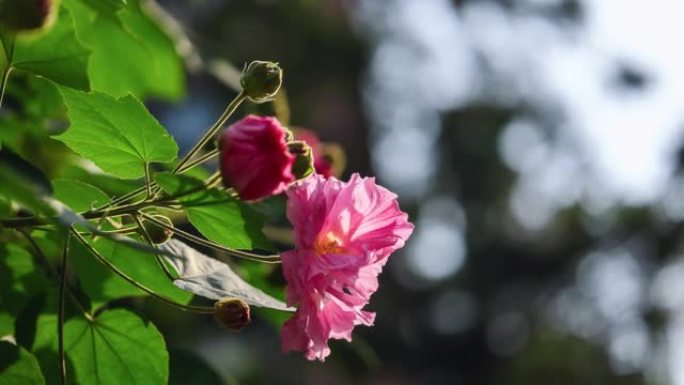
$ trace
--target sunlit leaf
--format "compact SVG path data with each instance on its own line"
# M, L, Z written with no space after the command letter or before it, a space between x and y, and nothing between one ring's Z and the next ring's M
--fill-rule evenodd
M270 250L271 246L261 231L263 224L263 217L245 204L230 196L227 192L217 189L201 189L200 191L186 195L179 199L187 209L188 220L201 233L210 240L228 247L240 249L250 249L259 248ZM169 195L176 196L188 191L192 191L202 187L201 181L185 176L172 175L168 173L160 173L155 176L156 181Z
M154 96L177 100L184 93L184 75L183 64L175 49L174 44L154 22L142 12L136 1L130 0L128 6L119 8L114 14L111 4L97 4L103 0L90 0L85 3L74 0L66 0L65 4L73 14L79 39L93 51L89 65L88 71L93 89L115 96L124 96L131 93L139 97Z
M79 43L75 34L72 19L68 11L61 9L55 25L47 32L36 37L31 35L16 37L12 59L12 66L17 69L26 71L49 79L60 84L79 89L86 90L90 89L87 71L90 51Z
M144 176L145 164L149 162L170 162L175 158L178 149L174 140L138 100L131 96L116 99L103 93L86 93L62 87L60 91L67 106L71 125L65 133L56 137L76 152L93 162L105 171L122 178L132 179Z
M172 239L159 247L176 256L166 256L167 260L173 265L180 277L173 283L183 289L204 297L217 300L228 297L239 298L251 305L287 311L295 310L288 307L285 303L270 296L246 282L239 276L226 264L203 254L193 248L178 240Z
M64 333L66 352L75 369L75 375L79 384L118 385L125 384L148 385L162 385L168 382L168 355L163 337L151 322L145 321L127 310L117 309L102 313L96 319L73 318L65 324Z

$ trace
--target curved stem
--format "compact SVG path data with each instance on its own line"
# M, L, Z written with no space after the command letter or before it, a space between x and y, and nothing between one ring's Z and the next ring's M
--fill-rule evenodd
M173 170L174 175L175 174L179 173L190 160L211 140L239 106L246 98L246 94L242 90L230 103L218 119L180 162L176 166Z
M0 81L0 109L3 102L7 84L9 79L10 74L13 68L12 66L13 62L14 46L15 45L14 36L11 36L9 42L3 39L2 44L5 52L6 64L2 74L2 78Z
M3 102L7 84L9 79L10 74L13 68L9 63L8 63L4 70L3 69L2 77L0 81L0 109L2 106Z
M223 246L196 236L168 225L145 213L140 213L144 218L158 226L173 232L177 235L191 242L212 248L217 250L222 251L234 256L247 259L265 263L280 263L280 255L270 255L266 256L229 248Z
M140 218L140 213L132 216L133 217L147 243L152 247L156 249L156 247L152 238ZM157 253L154 253L155 257L158 263L165 274L172 283L175 279L175 278L168 269L161 256Z
M219 152L217 148L205 154L193 161L188 162L188 163L177 171L178 174L181 174L213 158L218 155Z
M140 187L112 200L111 202L107 203L107 204L97 208L98 210L103 209L108 206L114 205L115 206L121 203L125 202L146 191L147 187L146 186L142 186Z
M64 347L64 302L66 287L67 264L69 239L70 239L69 233L66 235L62 252L62 265L59 294L58 332L58 348L60 364L60 377L62 385L66 385L67 382L66 377L66 367Z
M187 311L206 314L214 314L214 307L184 305L157 293L136 281L110 262L103 256L92 246L73 228L71 228L71 232L84 247L100 262L129 283L153 297L167 304L181 309Z

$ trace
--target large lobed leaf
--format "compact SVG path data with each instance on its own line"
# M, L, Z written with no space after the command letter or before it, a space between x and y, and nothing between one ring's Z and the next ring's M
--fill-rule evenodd
M168 355L163 337L152 323L143 320L133 313L122 309L118 309L104 312L95 319L74 318L65 323L64 333L66 352L74 367L78 384L119 385L123 384L138 385L162 385L168 382Z
M71 125L65 133L56 137L76 152L93 162L104 170L116 176L127 179L139 178L145 174L145 164L152 162L171 162L176 156L178 148L174 140L137 99L130 95L119 99L98 92L86 93L61 86L60 91L67 107Z

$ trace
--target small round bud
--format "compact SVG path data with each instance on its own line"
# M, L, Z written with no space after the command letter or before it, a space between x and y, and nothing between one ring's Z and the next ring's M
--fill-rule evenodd
M149 236L154 244L161 244L167 241L172 237L173 233L172 231L148 220L143 220L143 226ZM168 218L164 216L160 215L153 215L154 218L159 221L164 223L170 227L174 227L172 221Z
M241 331L251 321L250 316L250 309L248 304L242 300L237 298L224 298L215 303L214 310L214 317L217 323L226 329L236 332Z
M302 141L294 141L289 143L288 144L288 150L295 158L292 168L292 173L297 180L303 179L314 173L315 170L314 165L314 158L312 149L309 145Z
M281 87L282 79L282 70L277 63L265 61L252 61L243 72L240 81L242 87L245 93L253 102L262 103L271 100Z
M9 30L15 32L31 31L43 28L52 22L59 7L56 0L0 0L0 24Z

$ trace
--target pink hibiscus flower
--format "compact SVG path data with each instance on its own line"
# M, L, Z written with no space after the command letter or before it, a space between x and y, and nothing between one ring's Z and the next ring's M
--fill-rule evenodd
M375 183L374 178L362 178L355 173L349 182L345 183L333 177L327 179L316 174L287 190L288 199L287 216L294 227L296 249L282 254L282 261L285 277L288 283L286 294L289 306L299 305L295 315L284 324L281 336L283 351L303 351L309 360L317 359L322 361L331 353L327 343L330 338L351 340L351 333L356 324L372 325L376 314L362 310L378 287L378 276L391 253L402 247L413 230L413 225L409 223L407 214L400 210L395 194Z
M223 133L220 140L220 169L225 186L234 188L242 200L257 200L283 191L295 179L291 171L295 157L288 152L285 129L281 125L276 118L250 115L228 127Z

